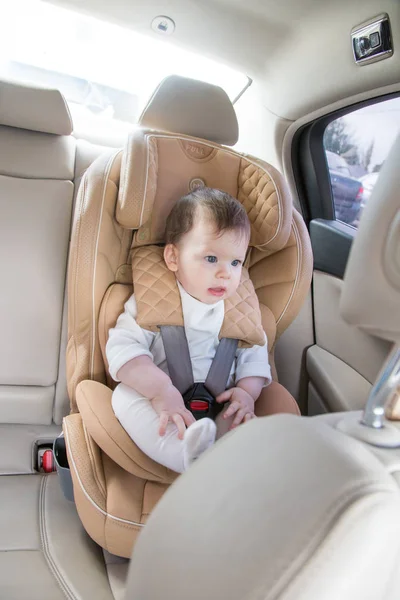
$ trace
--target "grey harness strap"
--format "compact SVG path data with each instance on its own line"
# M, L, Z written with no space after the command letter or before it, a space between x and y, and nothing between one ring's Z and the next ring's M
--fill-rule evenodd
M205 386L215 398L226 389L226 385L228 381L233 362L234 362L236 351L238 344L238 339L222 338L217 348L215 356L213 360L205 382Z
M165 351L169 374L173 384L179 391L182 394L188 390L194 383L192 367L185 330L183 326L175 326L165 325L160 327L160 331Z
M180 326L160 326L160 330L164 346L169 373L174 386L183 394L194 384L192 367L187 340L184 327ZM226 389L227 384L238 344L238 339L222 338L219 344L204 385L215 398Z

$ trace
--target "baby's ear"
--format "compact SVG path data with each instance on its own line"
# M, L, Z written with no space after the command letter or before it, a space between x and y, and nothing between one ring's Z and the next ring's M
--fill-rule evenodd
M175 272L178 270L177 257L178 251L177 247L173 244L167 244L164 249L164 260L169 270Z

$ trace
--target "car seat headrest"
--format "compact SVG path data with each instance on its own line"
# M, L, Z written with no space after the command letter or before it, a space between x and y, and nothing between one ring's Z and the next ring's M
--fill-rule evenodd
M61 93L57 90L22 85L11 81L0 81L0 125L58 135L71 135L73 128L70 112L65 100Z
M196 80L175 75L171 75L163 80L153 94L139 119L139 123L142 127L183 134L212 141L232 147L238 141L238 124L234 108L226 92L218 86Z
M180 135L137 128L131 133L122 157L121 176L116 216L118 222L125 228L136 230L134 244L138 246L163 243L166 218L177 200L199 185L220 189L237 198L245 208L251 223L251 246L273 252L281 249L288 241L292 219L292 201L285 182L279 172L270 165L208 141Z

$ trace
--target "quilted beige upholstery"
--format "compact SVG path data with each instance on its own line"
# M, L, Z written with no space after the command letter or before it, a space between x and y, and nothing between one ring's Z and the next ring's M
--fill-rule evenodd
M243 267L240 284L234 295L229 298L225 301L225 314L220 333L220 338L232 338L240 340L239 345L243 347L254 345L263 345L265 341L264 331L262 325L261 313L257 297L255 293L254 287L246 268Z
M238 177L238 187L237 198L243 205L248 215L252 228L251 246L260 247L268 245L272 245L281 230L282 208L282 196L278 186L274 181L273 176L274 169L269 165L262 166L243 158L241 161Z
M250 246L277 251L285 245L290 233L292 206L287 186L281 175L272 166L252 157L243 156L230 149L194 138L138 129L130 135L122 161L121 183L116 214L118 222L125 228L137 230L135 237L135 246L162 243L166 218L177 200L190 191L194 181L200 180L209 187L222 189L240 200L247 211L252 226Z
M163 248L155 246L146 246L135 250L132 257L132 266L135 295L138 311L137 321L140 326L153 331L157 331L160 324L183 325L183 316L180 298L175 276L165 265L163 257Z
M163 259L163 248L156 246L147 246L134 249L132 259L133 281L138 312L137 319L138 324L145 329L158 332L159 325L170 325L183 326L183 316L179 292L174 274L167 268ZM243 267L240 285L235 294L225 301L225 316L219 337L239 339L241 347L264 344L264 334L258 300L255 293L253 284L246 269Z
M278 252L273 253L268 249L263 250L253 249L250 256L249 267L249 273L254 285L261 307L264 328L269 337L269 315L266 322L264 318L271 310L276 324L276 340L286 330L297 314L309 289L312 273L313 258L308 233L303 219L295 209L293 213L290 235L286 245Z

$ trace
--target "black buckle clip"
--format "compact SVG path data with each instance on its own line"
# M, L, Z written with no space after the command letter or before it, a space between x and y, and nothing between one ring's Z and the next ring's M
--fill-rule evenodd
M183 394L183 398L186 408L192 413L196 420L207 417L214 420L217 415L223 407L216 402L214 397L207 389L203 383L199 382L194 384Z

